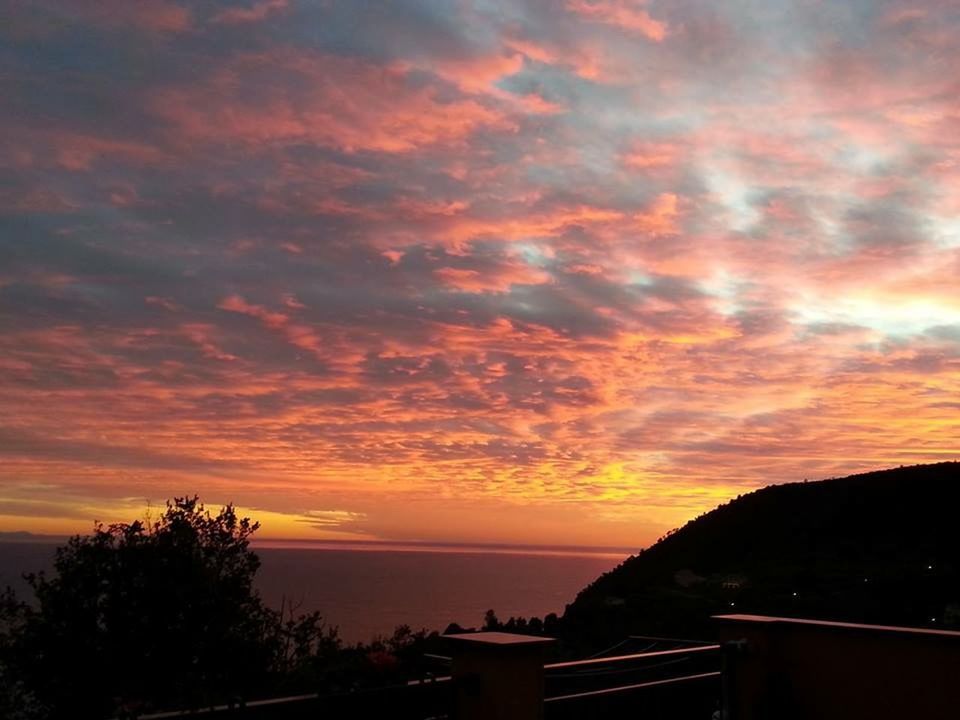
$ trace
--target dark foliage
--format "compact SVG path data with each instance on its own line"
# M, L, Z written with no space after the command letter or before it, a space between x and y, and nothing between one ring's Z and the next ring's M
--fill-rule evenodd
M10 589L6 589L0 596L0 718L7 720L32 720L44 716L45 710L36 697L26 685L20 664L22 659L17 651L28 617L28 608L22 601L18 600Z
M4 604L3 666L6 701L22 704L22 696L34 698L46 717L96 718L118 713L173 707L192 707L266 692L276 684L276 676L297 674L340 646L335 634L324 627L318 614L296 617L266 608L251 584L260 562L248 544L258 525L238 516L230 505L213 516L194 498L176 498L157 521L95 527L92 535L75 537L57 551L53 576L29 576L36 602L26 605L7 595Z
M960 498L960 463L940 464L901 468L838 479L771 486L743 496L696 519L630 559L583 590L563 616L561 633L566 639L588 645L619 639L628 634L710 636L713 630L710 615L728 613L751 613L912 626L955 627L960 623L960 536L957 527Z

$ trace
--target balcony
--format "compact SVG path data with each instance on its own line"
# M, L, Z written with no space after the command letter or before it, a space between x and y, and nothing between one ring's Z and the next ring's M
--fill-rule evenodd
M955 720L960 717L960 632L746 615L728 615L715 617L724 651L724 686L725 720L914 720Z
M960 632L843 623L749 615L716 616L719 643L631 636L618 646L641 648L639 652L613 653L572 662L544 663L553 639L493 632L447 636L451 656L432 656L449 669L403 686L332 696L308 695L191 711L147 716L140 720L169 720L182 717L207 717L211 720L297 720L308 718L388 718L402 720L552 720L638 717L647 720L913 720L956 720L960 714Z

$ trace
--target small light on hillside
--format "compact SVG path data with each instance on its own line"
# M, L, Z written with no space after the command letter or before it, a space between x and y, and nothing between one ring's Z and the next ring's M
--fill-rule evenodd
M798 593L797 592L793 592L792 595L793 597L797 597Z
M928 565L927 568L928 570L932 570L933 568L933 566L932 565Z
M730 602L730 607L734 607L735 606L735 602Z

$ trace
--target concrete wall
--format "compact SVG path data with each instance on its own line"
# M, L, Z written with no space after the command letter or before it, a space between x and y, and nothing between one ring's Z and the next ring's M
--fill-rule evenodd
M725 648L724 685L727 720L957 720L960 716L960 633L919 629L861 625L745 615L717 616L721 643L745 642L741 650Z

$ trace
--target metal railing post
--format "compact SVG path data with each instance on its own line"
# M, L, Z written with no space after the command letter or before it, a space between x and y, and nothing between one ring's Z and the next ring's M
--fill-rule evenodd
M737 664L737 657L743 655L747 650L747 640L724 641L721 645L721 720L736 720L737 716L735 698L735 676Z

